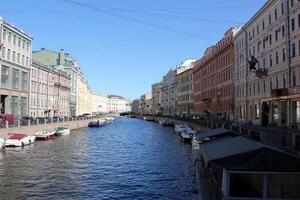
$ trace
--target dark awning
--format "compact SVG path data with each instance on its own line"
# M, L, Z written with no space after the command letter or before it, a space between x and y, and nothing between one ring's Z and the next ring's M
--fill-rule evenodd
M215 168L224 168L228 170L239 171L278 172L300 172L300 158L281 151L276 149L271 148L248 139L240 136L236 137L227 137L223 139L218 140L201 144L200 145L201 150L206 164L210 164Z
M229 130L224 128L216 128L218 129L213 129L206 131L202 132L197 136L200 138L206 138L218 136L223 135L229 133Z

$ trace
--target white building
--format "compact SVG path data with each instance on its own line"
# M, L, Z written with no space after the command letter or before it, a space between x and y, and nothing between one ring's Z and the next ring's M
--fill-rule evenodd
M108 111L108 97L107 95L96 92L92 92L92 112L95 113L107 113Z
M32 37L24 32L23 30L17 28L13 25L6 22L0 17L0 68L1 66L0 75L1 79L0 86L0 113L8 113L12 114L16 116L23 116L28 114L29 82L29 77L32 55Z
M128 100L120 96L116 95L108 95L107 102L107 106L108 112L116 113L129 112L131 111L131 102Z

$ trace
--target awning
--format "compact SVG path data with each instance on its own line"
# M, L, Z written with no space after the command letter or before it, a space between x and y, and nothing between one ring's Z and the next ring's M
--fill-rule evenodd
M211 161L231 156L236 155L247 152L252 151L259 149L263 147L261 144L254 142L241 136L237 136L239 137L227 137L223 139L212 141L213 142L200 143L200 148L206 164Z
M275 149L269 147L261 144L240 136L236 137L228 137L210 142L200 144L200 148L205 162L207 166L208 162L213 168L224 168L228 170L237 171L245 171L268 172L300 172L300 158L282 151Z
M206 131L202 132L197 136L200 138L206 138L218 136L226 134L230 132L228 129L222 128L216 128L218 129L213 129Z

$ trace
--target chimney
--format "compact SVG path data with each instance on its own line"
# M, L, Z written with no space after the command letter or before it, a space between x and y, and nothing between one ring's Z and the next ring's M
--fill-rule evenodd
M64 65L64 59L65 61L64 54L64 49L60 49L59 56L59 65Z

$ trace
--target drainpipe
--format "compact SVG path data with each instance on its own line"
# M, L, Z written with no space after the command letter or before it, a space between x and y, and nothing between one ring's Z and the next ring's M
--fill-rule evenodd
M285 0L286 12L286 20L285 24L286 28L286 47L287 51L288 71L288 88L292 87L291 80L291 48L290 29L290 18L289 11L290 13L289 4L289 0ZM291 101L288 97L287 102L287 126L290 127L292 123L291 122L292 118L291 115L291 109L290 107Z

